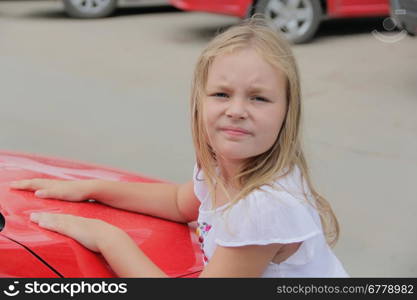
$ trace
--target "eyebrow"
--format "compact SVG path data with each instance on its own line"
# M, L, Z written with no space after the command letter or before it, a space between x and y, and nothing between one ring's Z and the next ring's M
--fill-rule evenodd
M229 85L225 84L214 84L211 86L206 85L206 89L217 89L229 91L231 88ZM270 90L266 88L265 87L256 85L256 86L251 87L248 89L249 93L256 93L267 92Z
M270 90L265 88L266 87L258 86L253 86L255 87L250 87L249 90L250 93L256 93L267 92Z
M206 88L217 89L229 90L231 89L229 85L225 84L214 84L210 85L207 85Z

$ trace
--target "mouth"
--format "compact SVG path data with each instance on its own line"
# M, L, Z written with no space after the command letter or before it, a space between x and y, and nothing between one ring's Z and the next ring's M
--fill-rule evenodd
M245 136L250 134L250 132L244 129L235 127L223 127L219 129L226 134L232 136Z

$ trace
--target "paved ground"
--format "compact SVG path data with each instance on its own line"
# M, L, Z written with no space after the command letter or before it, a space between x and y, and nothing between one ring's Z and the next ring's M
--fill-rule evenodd
M80 21L66 18L59 1L0 1L0 148L64 157L107 165L177 182L183 182L190 179L194 159L189 127L188 102L191 75L197 55L219 27L235 24L238 19L201 13L187 13L168 8L121 9L112 19ZM314 178L319 190L332 202L341 224L341 239L335 251L352 276L417 276L417 259L415 253L417 245L417 194L415 190L417 178L417 39L406 37L395 43L387 43L389 33L381 32L382 17L378 19L331 22L324 23L314 43L294 47L301 71L305 106L304 136ZM383 35L384 41L370 33L374 30Z

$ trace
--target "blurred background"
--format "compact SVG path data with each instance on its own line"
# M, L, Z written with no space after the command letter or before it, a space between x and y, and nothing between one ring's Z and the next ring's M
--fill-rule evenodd
M62 1L0 0L0 149L59 157L118 168L156 178L179 183L190 180L195 160L190 132L188 107L191 79L195 62L201 51L218 30L238 23L241 16L206 12L202 9L183 6L186 1L136 3L125 1L100 18L75 18L70 16ZM341 239L334 250L352 277L417 277L417 244L417 75L417 39L388 24L389 11L386 6L379 6L365 18L342 18L343 14L327 16L304 36L295 37L293 48L300 67L304 106L303 138L313 177L318 189L332 204L341 224ZM95 5L88 7L88 0L78 0L93 12L109 0L98 0ZM350 1L329 1L327 9L336 2L344 4Z

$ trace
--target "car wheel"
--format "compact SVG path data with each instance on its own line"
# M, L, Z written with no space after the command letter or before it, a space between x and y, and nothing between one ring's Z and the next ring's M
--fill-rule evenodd
M307 42L313 38L318 28L321 21L323 12L319 0L258 0L254 8L254 13L259 13L265 16L268 21L291 42L297 44Z
M108 16L113 13L115 9L117 4L117 0L63 0L65 9L67 14L72 17L79 18L95 18L104 17Z

